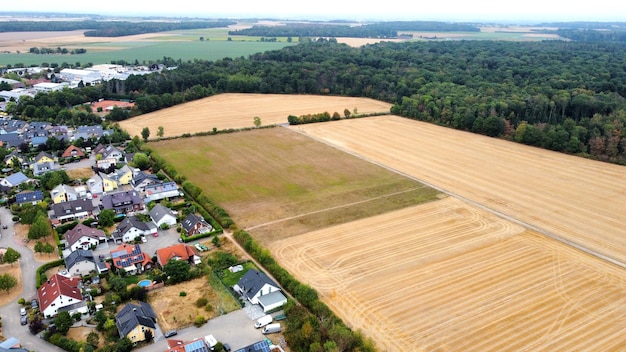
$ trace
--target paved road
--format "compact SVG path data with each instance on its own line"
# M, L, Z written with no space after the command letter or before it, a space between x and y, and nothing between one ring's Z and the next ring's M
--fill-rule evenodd
M36 276L36 269L45 262L39 262L34 259L34 253L26 247L21 238L17 238L13 235L14 231L11 212L5 207L0 207L0 220L3 224L7 224L9 228L2 231L2 237L0 240L0 247L10 247L18 251L21 255L19 262L22 271L23 291L19 297L23 297L28 301L36 296L35 282ZM29 332L28 327L20 324L19 306L16 300L0 308L0 314L2 317L2 326L4 336L17 338L25 349L35 351L63 351L63 350L46 342L38 337L33 335Z
M68 170L87 168L90 168L95 165L95 156L89 156L91 157L87 158L81 160L77 162L69 163L62 165L63 169Z

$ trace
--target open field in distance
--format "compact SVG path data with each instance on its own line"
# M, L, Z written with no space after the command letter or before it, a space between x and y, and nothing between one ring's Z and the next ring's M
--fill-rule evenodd
M356 120L347 120L321 124L302 125L294 127L300 131L373 161L382 164L522 222L539 230L593 251L622 263L626 263L626 237L622 236L626 223L626 171L624 167L540 149L394 116L385 116Z
M440 200L274 242L268 246L279 263L300 280L315 288L322 299L351 327L361 330L375 341L381 351L583 351L614 351L626 348L625 323L623 316L626 312L626 276L623 269L581 252L453 197Z
M151 137L155 138L159 126L164 126L164 137L177 136L187 133L207 132L215 128L219 130L254 127L254 116L260 117L262 125L286 124L289 115L297 116L327 112L331 114L337 112L342 116L345 109L352 111L356 108L359 114L386 113L390 112L391 104L371 99L361 98L330 96L228 93L213 96L142 115L120 122L120 126L132 136L141 136L141 130L147 126L151 132Z
M436 199L439 193L415 181L355 157L282 127L226 134L167 140L149 143L150 147L173 164L177 170L202 189L231 215L240 228L250 229L250 233L262 242L288 237L336 224L366 217Z

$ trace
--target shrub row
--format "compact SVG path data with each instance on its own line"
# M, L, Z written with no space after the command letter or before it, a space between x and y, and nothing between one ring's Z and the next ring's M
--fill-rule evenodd
M64 265L64 261L63 259L60 259L44 264L37 269L36 276L36 283L37 289L39 289L44 281L47 280L45 273L48 270L55 267L62 266Z

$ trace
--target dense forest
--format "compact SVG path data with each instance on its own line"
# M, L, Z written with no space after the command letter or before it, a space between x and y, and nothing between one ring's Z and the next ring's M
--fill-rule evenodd
M391 21L389 22L383 22L359 25L350 25L311 23L289 23L285 25L277 26L254 26L250 28L229 31L229 35L237 35L275 37L346 37L371 38L398 38L398 31L430 31L445 32L452 31L479 32L480 28L472 25L460 23L453 23L430 21Z
M166 22L154 21L104 21L87 20L83 21L6 21L0 22L0 32L54 31L90 30L85 32L85 36L94 37L114 37L166 31L192 29L225 27L236 23L235 21L229 20L184 21L170 21Z
M124 81L110 81L101 86L56 93L24 100L10 109L26 118L55 119L64 108L81 100L92 101L102 97L131 99L136 101L136 109L132 114L144 113L223 92L238 92L343 95L373 98L393 103L392 112L398 115L559 151L626 165L626 45L621 43L600 43L553 41L537 42L469 41L382 43L353 48L330 40L318 40L278 50L255 54L247 58L230 58L214 61L177 62L177 69L143 76L132 76ZM127 118L132 113L115 110L109 118L116 120Z

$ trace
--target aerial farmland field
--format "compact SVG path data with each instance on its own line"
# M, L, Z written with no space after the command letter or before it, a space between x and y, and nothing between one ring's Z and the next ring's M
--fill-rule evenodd
M621 268L574 249L453 197L440 200L274 242L268 247L280 264L300 280L315 288L324 302L350 326L371 337L381 351L616 351L626 348L625 323L623 316L626 312L626 276Z
M343 116L345 108L352 112L356 107L358 114L386 113L390 112L391 104L371 99L333 96L293 95L265 94L244 94L231 93L217 95L146 114L120 122L120 126L129 132L131 136L140 136L142 128L149 127L153 138L159 126L164 126L164 137L177 136L187 133L207 132L215 128L219 130L254 127L254 117L258 116L261 120L262 125L286 124L289 115L299 116L306 114L314 114L328 112L332 115L335 111Z
M282 127L227 134L166 140L150 143L150 147L173 164L177 170L202 189L228 212L240 228L252 230L256 238L264 243L336 224L363 218L412 205L437 199L438 192L415 181L330 147Z

